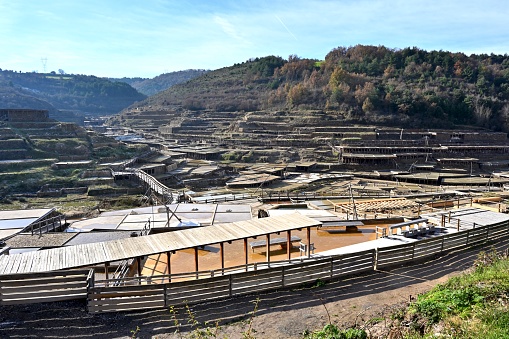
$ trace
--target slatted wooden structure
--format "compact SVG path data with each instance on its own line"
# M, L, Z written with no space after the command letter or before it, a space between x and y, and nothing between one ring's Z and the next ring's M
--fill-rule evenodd
M26 274L4 275L0 276L0 305L21 304L48 302L86 298L87 294L87 290L93 282L93 270L85 270L75 270Z
M415 207L418 205L416 202L402 198L390 198L386 199L375 199L367 201L355 201L355 206L357 213L366 212L376 212L388 210L395 210ZM334 203L334 208L335 212L338 209L346 212L353 213L353 202L343 202L341 203Z
M294 260L290 262L272 262L273 266L260 269L252 269L242 273L240 268L237 273L212 275L206 278L183 282L151 284L147 281L137 286L128 285L118 286L101 286L91 287L88 297L88 311L94 313L133 310L143 308L159 308L214 300L293 286L311 282L338 278L411 262L415 260L425 260L454 250L482 244L509 236L509 223L507 219L498 223L409 243L376 248L358 252L308 259L301 262ZM136 281L127 279L126 283Z
M96 313L142 309L150 309L215 300L303 284L316 281L318 279L326 280L332 278L372 271L374 266L375 249L361 252L316 259L308 259L302 262L295 260L290 263L284 261L284 265L273 264L277 266L254 271L242 272L189 281L161 284L149 284L114 286L107 287L99 286L90 288L87 303L89 312Z
M230 223L145 236L103 242L78 245L12 255L0 257L0 275L52 271L89 266L132 258L137 258L162 253L170 253L179 250L202 247L208 245L244 239L247 254L247 239L265 235L270 242L270 235L293 230L307 228L309 241L309 228L322 224L318 221L295 213L295 214Z

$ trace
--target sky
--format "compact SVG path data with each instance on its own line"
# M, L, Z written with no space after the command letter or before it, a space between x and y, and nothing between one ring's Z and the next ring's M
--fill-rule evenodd
M505 0L297 0L254 0L248 1L192 0L0 0L0 68L5 70L46 72L62 70L67 73L93 75L101 77L135 77L152 78L163 73L189 69L216 69L243 62L251 58L274 55L286 58L291 55L322 60L333 49L340 46L381 45L391 48L417 47L427 51L440 50L470 54L505 54L509 52L509 1Z

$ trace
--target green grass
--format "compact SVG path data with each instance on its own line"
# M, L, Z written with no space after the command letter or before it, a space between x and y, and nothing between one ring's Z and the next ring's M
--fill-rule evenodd
M427 293L420 295L417 300L409 308L409 314L413 316L414 323L424 323L428 333L422 336L411 332L406 338L431 338L435 336L431 330L433 325L440 324L443 335L459 338L509 338L509 260L506 255L500 255L493 249L490 253L481 252L475 264L472 272L450 279L447 283L438 285Z

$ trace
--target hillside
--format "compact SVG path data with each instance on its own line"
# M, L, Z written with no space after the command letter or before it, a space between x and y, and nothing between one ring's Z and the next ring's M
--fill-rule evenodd
M136 101L142 100L146 97L124 82L111 82L111 81L93 76L49 73L24 73L6 70L0 70L0 108L41 108L48 109L54 118L58 110L66 114L59 114L58 119L62 121L76 121L77 117L115 114Z
M151 79L143 78L110 78L111 81L127 83L141 93L150 96L167 89L175 85L185 82L209 72L206 70L197 70L191 69L187 70L167 73L162 74Z
M290 56L288 60L274 56L252 59L239 64L213 71L187 82L172 87L128 108L123 112L173 111L177 108L192 111L238 112L240 117L243 111L264 111L269 113L282 110L295 112L324 111L337 117L343 124L360 123L406 127L419 127L450 128L460 125L474 125L500 131L509 131L509 55L470 55L441 51L425 51L418 48L392 49L381 46L368 46L358 45L353 47L338 47L326 55L323 61L313 60Z

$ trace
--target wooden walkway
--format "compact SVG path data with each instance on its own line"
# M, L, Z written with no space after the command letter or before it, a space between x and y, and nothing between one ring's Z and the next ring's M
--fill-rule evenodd
M0 256L0 275L52 271L89 266L121 260L186 249L249 238L321 225L320 222L297 213L289 215L263 218L210 226L138 237L129 238L97 243L85 244L4 256Z

